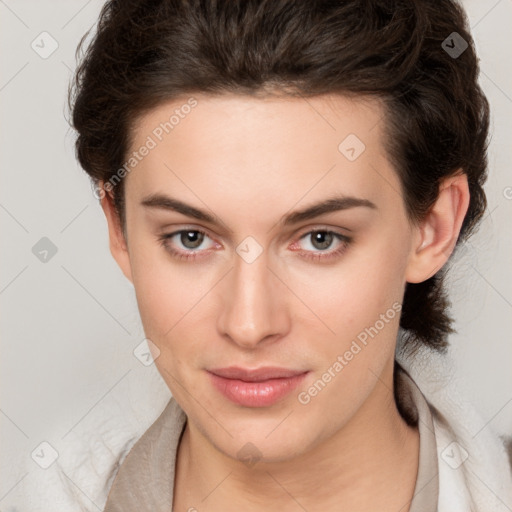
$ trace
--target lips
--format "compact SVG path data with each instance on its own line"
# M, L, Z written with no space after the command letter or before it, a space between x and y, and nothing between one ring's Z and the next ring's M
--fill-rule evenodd
M294 370L276 367L263 367L256 369L246 369L238 367L228 367L230 368L213 369L208 371L223 378L242 380L248 382L259 382L271 379L288 378L304 373L304 370Z
M247 407L265 407L275 404L281 400L297 387L309 371L272 367L264 367L256 369L249 369L237 367L214 369L208 371L212 384L226 398L235 404Z

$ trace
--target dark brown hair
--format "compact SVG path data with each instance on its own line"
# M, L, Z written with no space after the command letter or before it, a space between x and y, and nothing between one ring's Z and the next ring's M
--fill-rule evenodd
M140 115L162 103L191 93L264 95L273 90L292 96L315 96L323 94L369 95L381 99L385 107L386 149L400 180L406 209L412 222L420 221L438 197L440 180L462 170L468 177L471 200L457 243L468 237L487 208L483 187L487 171L488 103L477 82L478 62L463 8L449 0L112 0L104 5L96 30L78 68L69 95L73 126L78 133L76 148L78 161L96 184L110 180L126 160L131 131ZM406 347L415 348L420 342L441 351L446 348L448 334L454 332L448 311L449 303L442 284L446 266L427 280L417 284L407 283L400 321ZM124 197L122 181L111 191L120 220L124 227ZM85 35L76 53L84 48Z

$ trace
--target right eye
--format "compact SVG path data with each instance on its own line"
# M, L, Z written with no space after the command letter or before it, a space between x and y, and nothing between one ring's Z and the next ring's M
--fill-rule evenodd
M159 240L162 246L174 257L179 260L192 260L198 258L200 253L206 252L210 248L215 247L215 244L203 249L199 249L207 237L209 238L206 232L196 229L183 229L159 236ZM177 248L180 244L182 248Z

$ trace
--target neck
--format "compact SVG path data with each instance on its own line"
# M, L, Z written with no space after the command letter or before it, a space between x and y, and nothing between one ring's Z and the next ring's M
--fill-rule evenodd
M289 460L275 463L258 462L251 467L220 452L192 425L188 422L179 447L175 485L175 510L188 510L193 503L200 510L205 502L210 510L243 510L249 512L265 510L295 511L300 509L311 510L338 511L342 503L345 510L372 511L377 510L406 512L412 499L417 474L419 451L419 434L417 429L407 425L397 410L393 394L393 364L392 360L377 382L371 394L357 413L343 428L311 450Z

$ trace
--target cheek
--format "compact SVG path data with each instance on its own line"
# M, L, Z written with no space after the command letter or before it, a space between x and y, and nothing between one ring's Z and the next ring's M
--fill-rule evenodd
M194 366L198 355L202 353L197 338L194 334L194 328L200 322L194 315L198 313L194 306L198 299L193 291L193 287L187 286L175 268L171 275L168 269L160 268L155 265L148 265L140 269L134 282L140 315L146 337L150 339L158 349L158 355L155 359L156 367L174 396L181 399L182 403L187 401L187 396L182 396L182 388L187 381L187 369L190 365Z
M150 244L138 243L135 239L132 246L131 261L133 281L139 310L146 336L155 342L159 342L178 325L180 320L187 314L187 297L191 292L191 286L186 286L180 273L169 261L165 261L163 248L155 247L154 241Z
M303 281L304 290L308 289L308 300L317 307L315 311L334 332L328 337L322 336L316 350L322 362L304 389L300 399L307 401L311 415L321 417L325 410L330 410L334 422L343 422L357 411L379 380L379 376L394 357L396 335L398 331L403 289L404 258L402 252L393 247L393 242L385 241L374 245L372 251L368 248L357 257L322 277L316 272L308 276L308 282ZM338 408L340 403L344 404L343 409Z
M195 307L201 296L205 294L201 287L193 283L184 281L177 271L168 276L168 272L158 272L157 268L145 271L140 274L140 281L133 281L136 291L137 301L142 322L147 336L161 343L174 339L181 330L197 321L198 308Z
M309 308L334 332L337 339L343 343L355 336L363 329L372 325L396 303L401 303L403 295L405 264L404 250L391 238L382 237L373 239L372 243L361 244L346 253L337 264L331 266L313 265L304 266L298 265L289 266L286 277L287 282L294 283L294 290ZM395 309L389 315L395 317Z
M164 249L159 247L154 243L146 245L151 249L144 248L140 243L140 250L135 249L132 254L132 275L139 311L145 334L161 351L156 363L159 368L175 369L182 364L192 364L203 352L204 336L200 336L201 326L211 326L211 319L206 318L209 293L214 287L216 274L206 266L178 264L172 261Z

